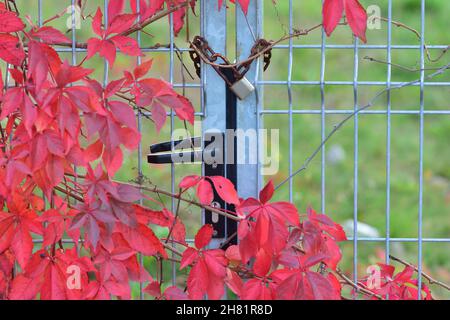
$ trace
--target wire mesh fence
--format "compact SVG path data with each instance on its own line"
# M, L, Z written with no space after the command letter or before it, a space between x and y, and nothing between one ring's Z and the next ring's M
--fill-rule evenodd
M448 252L450 248L450 225L448 221L449 182L448 161L449 108L448 91L450 80L446 75L427 80L427 50L437 54L447 48L448 35L438 36L431 34L435 24L446 24L445 10L440 7L449 5L444 1L411 0L402 5L389 0L375 2L387 20L381 27L370 31L368 45L349 37L349 30L338 31L329 39L322 30L302 38L292 38L274 48L271 68L263 75L258 61L249 77L256 87L255 95L237 105L239 110L254 109L254 114L238 119L238 127L280 130L279 172L272 176L260 176L258 169L242 167L237 189L246 196L254 196L265 180L272 179L280 184L278 197L292 201L305 210L308 203L340 222L347 221L348 243L344 245L344 270L351 272L354 280L360 277L374 256L381 255L390 263L389 254L401 252L412 258L420 273L425 267L449 277ZM88 62L95 70L94 75L105 82L120 75L116 71L140 63L145 59L155 59L152 77L163 77L196 105L196 118L207 128L218 124L207 120L214 108L214 102L205 98L214 95L223 100L224 91L217 89L217 82L206 75L201 79L196 79L193 66L187 54L189 50L186 39L196 34L219 34L212 43L222 43L214 49L239 60L246 56L256 38L276 39L321 20L319 5L312 1L286 0L274 5L272 0L252 0L248 18L234 7L213 13L211 1L203 0L197 16L190 14L187 23L189 27L175 37L173 19L158 22L148 30L137 32L136 37L146 57L134 59L118 55L118 66L109 71L108 65L99 58ZM145 160L149 144L171 139L171 131L184 125L169 112L169 125L158 135L144 113L137 113L138 127L143 137L137 152L126 156L124 168L118 174L120 180L150 181L176 193L179 178L189 173L201 173L201 166L149 166ZM77 47L77 42L91 35L90 21L83 20L75 1L36 0L38 1L16 1L20 11L29 14L41 25L57 12L63 12L67 18L49 23L67 23L72 42L71 46L56 49L75 65L86 56L86 49ZM308 169L294 175L315 148L326 139L333 126L366 104L379 92L387 89L386 94L378 98L373 106L359 112L320 151ZM162 267L151 258L139 261L154 272L164 272L165 282L176 284L178 278L185 276L169 261ZM180 212L189 223L188 232L192 238L201 221L195 209L185 206ZM396 27L391 21L401 20L404 8L410 8L409 22L421 37ZM106 8L109 1L89 1L85 12L90 13L98 6ZM177 204L175 199L161 199L173 212ZM132 291L135 298L146 298L140 285ZM417 72L399 70L397 64L412 66ZM419 81L398 90L392 89L417 78ZM432 66L444 64L445 58ZM376 58L386 63L376 64ZM406 220L409 227L401 227Z

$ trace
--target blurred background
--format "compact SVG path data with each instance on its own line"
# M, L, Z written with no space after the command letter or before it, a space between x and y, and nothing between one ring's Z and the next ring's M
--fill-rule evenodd
M354 162L355 128L352 119L327 143L325 150L325 213L344 226L349 236L353 235L353 218L356 210L361 237L386 237L387 202L386 197L387 114L361 114L359 118L358 133L358 179L357 208L354 208ZM391 238L418 238L419 163L419 114L391 114L390 232ZM450 238L450 123L449 115L426 114L424 125L423 238ZM143 60L154 59L154 64L149 76L173 82L179 92L185 94L193 103L197 111L201 111L199 80L187 52L172 52L164 48L170 41L169 21L165 18L147 27L140 35L143 49L159 44L163 47L156 52L145 50ZM171 129L183 127L183 123L173 117L158 135L152 122L142 117L142 150L126 154L124 166L117 175L118 180L131 181L140 178L163 189L177 191L177 184L186 174L201 174L200 165L176 165L172 177L170 165L147 165L146 156L150 144L170 140ZM293 170L300 168L305 160L321 142L321 114L293 114ZM367 56L383 61L387 59L387 49L359 49L358 81L383 82L375 86L357 86L358 105L365 105L387 84L387 65L363 59ZM293 179L293 200L302 213L309 206L321 211L321 189L322 173L320 154L306 170ZM425 42L430 45L446 45L450 43L448 15L450 11L450 2L446 0L426 0L425 27ZM450 283L450 242L423 242L423 271L446 283ZM264 0L264 39L277 40L289 31L289 0ZM327 49L325 53L325 81L354 81L354 49ZM294 49L292 81L320 81L321 61L321 49L313 48ZM289 119L287 114L265 114L262 119L265 128L280 129L280 169L278 173L264 179L273 179L276 185L288 176L289 160ZM72 1L40 0L16 0L21 16L27 14L34 23L38 23L40 9L42 22L61 12L70 5ZM306 29L321 21L321 1L293 0L293 24L295 29ZM392 1L392 18L421 32L421 0L416 0ZM349 110L354 108L353 86L325 85L324 92L325 108L331 110ZM321 110L321 93L319 85L293 85L293 110ZM385 242L358 242L358 275L365 276L367 266L385 259ZM391 110L420 110L420 89L416 86L391 92ZM264 81L286 81L288 77L288 50L274 49L270 68L263 76ZM285 110L289 108L288 90L286 85L264 86L264 109ZM449 91L447 86L434 87L426 86L424 94L424 110L449 110ZM392 49L392 62L413 69L420 68L420 50ZM418 245L414 242L390 242L391 254L417 265ZM185 29L174 39L177 48L188 48L187 40L200 33L199 4L195 14L189 13L189 35ZM182 204L180 213L187 226L189 239L193 237L202 222L199 210ZM392 27L392 45L419 45L420 41L415 34L402 28ZM124 69L131 70L138 60L119 53L114 68L106 75L110 79L120 78ZM327 45L353 45L353 38L349 26L341 26L326 41ZM234 4L228 7L228 56L232 61L235 56ZM387 45L387 24L382 21L380 29L367 31L368 45ZM344 252L341 267L350 276L353 271L353 241L341 245ZM392 81L403 82L419 79L420 73L392 67ZM76 41L85 41L92 36L91 18L80 20L80 27L76 32ZM83 65L95 69L94 76L101 82L105 76L103 59L96 56ZM323 33L319 30L295 40L294 44L321 45ZM325 134L331 131L346 115L327 114L325 120ZM379 5L383 18L388 16L388 0L360 0L364 6ZM94 14L97 7L103 8L104 0L88 0L83 15ZM65 14L48 24L64 30L71 15ZM427 68L436 68L449 63L448 53L437 62L426 61ZM287 183L276 193L276 199L289 200L289 187ZM387 110L386 96L378 98L371 110ZM432 292L437 298L450 298L449 293L431 285ZM168 262L163 269L167 285L171 285L172 267ZM157 267L152 258L146 258L144 264L155 276ZM449 72L430 80L436 82L450 82ZM61 57L72 61L72 50L67 47ZM77 62L82 61L86 53L79 49L74 55ZM168 208L177 205L171 199L160 197ZM177 280L181 283L187 273L177 272ZM440 56L441 50L429 50L432 57ZM133 293L136 298L139 294L139 287L136 283ZM162 237L166 230L156 230ZM171 55L174 63L170 66Z

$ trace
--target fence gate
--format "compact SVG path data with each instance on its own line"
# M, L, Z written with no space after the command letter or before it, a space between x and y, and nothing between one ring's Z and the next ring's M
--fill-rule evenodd
M408 38L408 31L398 34L395 21L403 18L392 0L388 0L379 6L362 1L374 15L386 16L386 22L380 27L369 28L369 44L363 44L355 38L349 43L328 39L323 31L310 38L290 39L274 47L271 68L277 70L265 77L262 71L262 59L253 62L246 76L256 89L244 100L237 100L236 110L230 109L223 80L211 66L202 66L203 135L212 130L223 132L232 127L247 133L249 129L257 132L265 127L263 121L276 122L280 131L280 142L270 144L271 149L279 148L280 167L286 167L286 173L262 176L263 155L268 151L251 149L251 133L237 143L237 165L224 167L226 177L234 178L241 197L256 197L265 180L273 178L288 199L304 209L313 200L320 211L334 216L334 212L327 210L327 204L337 193L329 183L330 179L339 179L338 174L331 175L333 164L340 153L338 149L312 147L328 140L336 125L347 118L352 146L348 150L352 171L348 178L351 213L347 223L349 267L354 281L363 276L370 261L360 262L359 257L367 254L366 248L374 245L381 250L386 262L390 263L391 251L401 251L402 246L411 246L412 262L418 266L419 274L424 268L424 243L429 251L438 250L445 256L450 244L448 229L433 234L430 229L424 235L424 216L431 200L426 198L425 187L434 188L424 182L425 170L434 166L425 162L427 143L432 143L433 137L430 130L434 121L448 122L450 111L448 103L449 77L430 78L427 66L430 61L429 54L437 56L448 49L449 38L429 40L437 42L428 44L425 29L427 20L434 20L431 12L438 10L439 4L429 9L425 0L409 1L413 7L411 22L417 33ZM253 0L246 17L240 9L218 11L216 1L201 1L202 34L216 52L233 55L227 48L227 15L235 15L235 27L230 36L235 42L236 59L241 62L247 58L256 40L273 35L269 28L264 28L263 22L273 27L275 18L286 34L291 34L303 27L311 27L303 22L311 13L306 1L286 0L274 7L271 0ZM382 132L384 150L382 175L384 180L381 188L384 222L384 230L371 232L370 226L375 220L375 211L363 212L371 198L363 197L367 182L364 175L368 169L363 166L377 166L374 162L366 164L367 139L360 136L368 130L375 136ZM403 213L396 203L402 199L397 189L397 179L402 176L403 165L396 158L401 159L398 144L405 126L403 118L415 124L410 138L415 148L405 151L412 156L414 188L406 193L414 204L412 212ZM304 192L300 178L294 178L310 165L310 155L317 156L318 176L313 184L320 192L310 200L299 201L299 194ZM408 214L414 220L412 232L404 230L401 225L394 229L391 214ZM305 74L303 79L297 79L296 71L310 62L301 55L311 56L311 51L315 55L317 71L314 75ZM398 65L403 63L403 56L415 54L416 59L411 62L417 69L409 76L399 76ZM343 108L327 100L327 93L333 89L349 91ZM333 64L340 64L339 54L351 61L340 71L348 74L348 79L332 79ZM296 136L303 117L319 123L317 131L306 131L300 138ZM378 61L372 57L381 55L384 63L379 77L367 77L377 66L368 61ZM410 97L405 103L397 93L404 89ZM317 102L306 105L308 94L318 97ZM255 135L258 149L265 145L260 135ZM441 98L429 98L441 90L448 91ZM446 60L433 65L435 71L445 65ZM258 160L256 165L248 162L255 152ZM228 118L236 112L236 122L230 125ZM298 152L301 145L311 146L305 153ZM364 130L372 119L379 125ZM282 74L286 78L271 79L271 74ZM442 208L449 208L442 195ZM233 231L225 228L225 235L231 235ZM271 121L270 117L277 117L281 122ZM221 236L216 240L218 245L224 240ZM370 43L371 36L380 42ZM287 69L279 73L280 64ZM431 216L426 222L434 226ZM445 146L445 137L438 142ZM407 38L399 42L399 36ZM449 188L448 179L444 191ZM333 205L335 211L342 210ZM429 214L435 215L430 207ZM427 88L431 94L424 94ZM419 276L419 289L422 280ZM448 214L441 219L448 219Z

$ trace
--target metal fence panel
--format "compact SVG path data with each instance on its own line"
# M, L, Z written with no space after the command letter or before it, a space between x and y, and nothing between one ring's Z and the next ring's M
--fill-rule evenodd
M287 44L277 45L274 49L274 54L286 55L288 59L287 80L264 80L258 63L253 66L247 77L257 86L256 94L243 101L238 103L238 127L244 129L259 129L264 127L263 118L275 115L284 115L288 117L289 135L288 151L289 175L293 174L298 164L293 162L293 138L295 124L294 115L319 115L321 123L320 138L325 140L328 129L325 124L328 115L349 115L359 108L358 91L361 87L387 86L386 110L364 110L359 115L385 115L386 119L386 229L384 237L359 237L357 231L358 227L359 139L359 118L358 114L354 116L353 183L353 235L348 236L353 245L353 279L357 280L358 248L366 242L375 242L384 243L386 262L389 262L389 256L392 243L398 242L413 243L417 245L418 253L417 259L419 274L423 269L423 243L450 243L450 238L432 238L423 236L424 154L424 118L429 115L450 116L450 110L425 110L425 90L432 87L448 90L450 82L442 81L425 81L425 23L426 1L420 0L421 9L420 24L420 44L398 45L392 43L392 0L388 0L388 16L386 44L361 44L356 38L353 45L327 44L325 33L322 31L321 42L316 44L296 44L292 38ZM391 237L391 182L392 166L391 141L396 138L392 133L392 115L417 115L419 119L419 176L417 237ZM141 48L145 52L165 52L170 62L169 81L177 88L194 88L201 89L201 111L195 114L203 120L203 131L213 128L225 129L223 113L225 112L225 90L222 79L210 67L204 68L201 84L175 83L175 51L186 52L188 48L175 48L173 21L171 16L170 23L170 47L157 49ZM392 50L420 50L420 83L410 85L418 87L420 91L419 109L396 110L392 109L391 88L403 84L392 80ZM236 26L239 31L236 35L238 59L246 57L255 39L263 36L262 22L264 19L263 0L252 0L247 18L238 9L236 13ZM216 1L201 0L201 32L218 52L226 52L226 15L235 13L224 8L219 13ZM386 81L359 81L359 53L361 49L385 50L387 57L387 66ZM353 81L325 81L326 69L326 51L331 49L344 50L353 49ZM294 66L294 50L320 49L320 81L311 80L305 81L293 80L292 73ZM326 109L325 87L331 85L353 88L353 109ZM262 182L258 166L242 167L238 174L238 188L241 192L241 196L256 196ZM321 101L319 109L301 109L293 98L292 89L298 86L317 86L320 91ZM272 108L263 105L263 94L265 87L284 86L288 91L288 109ZM326 212L326 191L327 166L324 147L321 152L320 162L321 170L321 211ZM72 48L57 48L58 52L70 53L72 64L77 64L77 54L87 50L76 47L77 37L76 27L72 27ZM140 144L136 161L139 176L143 175L143 162L145 150L148 146ZM294 0L289 0L289 34L294 31ZM171 165L170 189L176 194L175 175L175 166ZM41 26L43 22L42 11L44 0L38 0L38 20ZM75 0L69 0L67 4L72 6L72 26L76 23ZM137 113L138 129L142 130L144 120L142 114ZM293 200L293 181L289 179L289 200ZM177 275L176 266L172 264L172 281L175 285ZM427 46L431 49L446 49L447 45L436 44ZM104 70L104 84L108 81L108 65L105 61ZM170 127L174 128L174 113L170 112ZM141 44L142 32L137 32L137 40ZM105 22L107 21L107 10L103 10ZM103 0L103 7L107 8L108 0ZM140 286L140 298L145 297ZM419 293L422 284L419 276ZM176 202L172 199L172 211ZM6 84L10 77L6 74Z

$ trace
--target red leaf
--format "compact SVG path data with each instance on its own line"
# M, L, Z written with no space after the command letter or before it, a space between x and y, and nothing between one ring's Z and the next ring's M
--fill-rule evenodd
M213 191L211 184L207 181L203 179L198 183L197 190L197 196L201 204L208 205L210 205L214 198L214 194Z
M158 253L160 253L163 257L167 257L167 253L166 253L162 244L156 236L151 229L144 225L140 224L135 228L131 228L121 224L120 230L124 237L133 249L142 253L148 256L152 256Z
M237 263L241 261L241 255L240 257L239 247L236 245L232 245L228 247L225 254L227 259L231 261L229 262L237 262Z
M176 241L180 243L185 244L186 242L186 230L185 226L181 220L182 219L177 218L174 226L173 227L172 234L172 238Z
M165 296L167 300L188 300L188 296L187 295L184 291L177 287L173 286L169 287L165 290L164 295Z
M270 270L272 262L272 258L270 254L265 251L264 249L260 249L256 255L256 259L253 268L254 274L260 277L265 277Z
M121 52L127 55L132 56L141 56L142 54L137 41L134 39L130 37L122 36L118 35L116 36L115 36L110 39L114 44L116 46L120 49Z
M0 99L2 99L3 95L4 86L3 77L1 69L0 70Z
M240 296L244 284L242 280L237 273L229 269L227 269L227 277L225 281L230 290L237 295Z
M48 44L66 43L70 43L71 41L60 31L52 27L48 26L44 26L36 30L32 30L30 33L31 36L38 38L44 42Z
M125 0L110 0L108 4L108 18L112 21L117 15L121 14L124 9L125 4Z
M160 283L157 282L157 281L153 281L149 283L148 286L143 289L144 292L154 297L155 297L159 298L161 295L161 288Z
M182 270L188 266L192 265L198 257L198 251L193 248L189 247L183 252L182 258L180 264L180 270Z
M97 35L102 37L103 36L102 25L103 14L100 8L101 7L98 7L95 15L93 18L92 24L92 28L93 30Z
M25 26L20 18L13 12L9 11L1 10L0 13L0 32L5 33L13 32L17 32L23 30Z
M179 187L182 189L188 189L198 184L199 182L202 178L198 176L194 175L190 175L192 176L187 176L183 178L181 182L179 183Z
M153 64L153 60L151 59L149 60L144 62L139 65L134 69L133 74L136 80L146 75L151 68Z
M93 56L98 52L100 56L105 58L109 63L111 66L114 64L116 56L116 49L114 45L111 41L107 40L102 40L95 38L90 38L87 43L87 59L89 59Z
M137 15L133 14L121 14L112 19L111 22L108 27L106 32L106 36L113 34L119 34L126 31L127 30L133 25L135 20L136 20Z
M193 105L188 99L174 91L171 85L165 81L158 79L149 78L138 81L133 93L136 97L137 105L142 107L151 106L155 104L172 108L180 119L188 121L193 125L195 111Z
M296 208L293 204L286 202L262 203L254 198L249 198L241 203L237 209L240 216L246 218L248 224L241 222L238 230L239 238L241 241L240 247L244 262L249 258L248 254L256 255L257 250L252 253L252 250L256 245L257 249L263 248L269 253L278 254L286 246L289 233L288 226L299 226L299 216ZM256 220L256 222L248 221L249 219Z
M100 139L97 140L86 148L85 153L84 151L85 160L88 162L94 161L100 157L103 151L103 145Z
M166 122L166 120L167 116L166 111L160 103L155 102L152 107L151 112L152 110L152 119L154 120L158 134Z
M213 184L216 191L220 197L222 199L226 202L228 203L237 205L240 201L235 188L232 182L229 180L221 176L212 176L207 178L212 181Z
M323 7L323 24L326 33L329 37L338 24L342 17L344 9L344 0L325 0Z
M345 0L344 4L346 17L351 28L354 34L359 38L366 44L367 15L365 8L356 0Z
M9 296L10 300L31 300L35 298L40 288L41 281L36 281L36 279L28 278L22 274L18 274L14 279L12 283L12 287Z
M245 15L247 15L248 11L248 7L249 7L250 0L238 0L239 3ZM234 0L231 1L234 2Z
M323 7L323 24L326 33L329 37L338 24L341 19L342 15L345 9L345 14L348 22L354 34L358 37L364 42L366 42L367 17L367 13L358 0L325 0Z
M214 231L212 225L206 224L202 226L198 232L195 237L195 245L197 249L201 249L208 245L212 238Z
M172 224L173 216L169 216L169 214L172 215L170 212L164 211L157 211L144 207L140 205L134 204L133 207L137 216L139 222L143 224L153 224L165 227L170 227Z
M112 101L108 102L108 104L112 112L112 114L116 121L124 125L129 128L134 129L132 130L137 130L136 116L134 111L132 107L129 105L121 101Z
M23 268L25 268L30 258L31 258L33 246L32 239L27 228L23 225L19 225L15 230L15 233L11 245L12 250L19 264Z
M260 191L259 196L260 200L263 204L267 202L272 198L274 191L274 186L272 180L270 180L264 188L264 189Z
M330 282L329 278L324 276L319 273L310 271L302 272L296 269L287 271L287 278L285 274L277 287L276 294L278 299L287 300L341 300L340 293L336 291L334 283ZM280 269L277 273L285 271Z
M187 285L190 299L201 299L207 293L209 299L219 299L223 296L226 273L226 268L227 260L225 257L224 251L219 249L211 250L202 251L202 256L199 256L196 260L188 276ZM183 255L184 261L183 265L187 265L188 261L192 261L194 254L191 247L189 251L186 255Z
M274 300L274 293L271 287L268 287L265 282L258 279L249 279L244 285L241 291L241 300Z
M83 68L79 66L72 66L65 60L55 77L55 79L59 87L62 88L69 84L80 80L84 78L90 74L95 70Z
M250 0L237 0L245 15L247 15L248 11L248 7L249 7ZM219 11L222 8L224 0L219 0L218 3ZM230 0L230 2L234 3L237 1L235 0Z
M189 294L189 298L194 300L198 300L202 299L207 290L208 286L208 272L206 264L203 259L200 259L192 268L189 274L187 281L187 285Z

